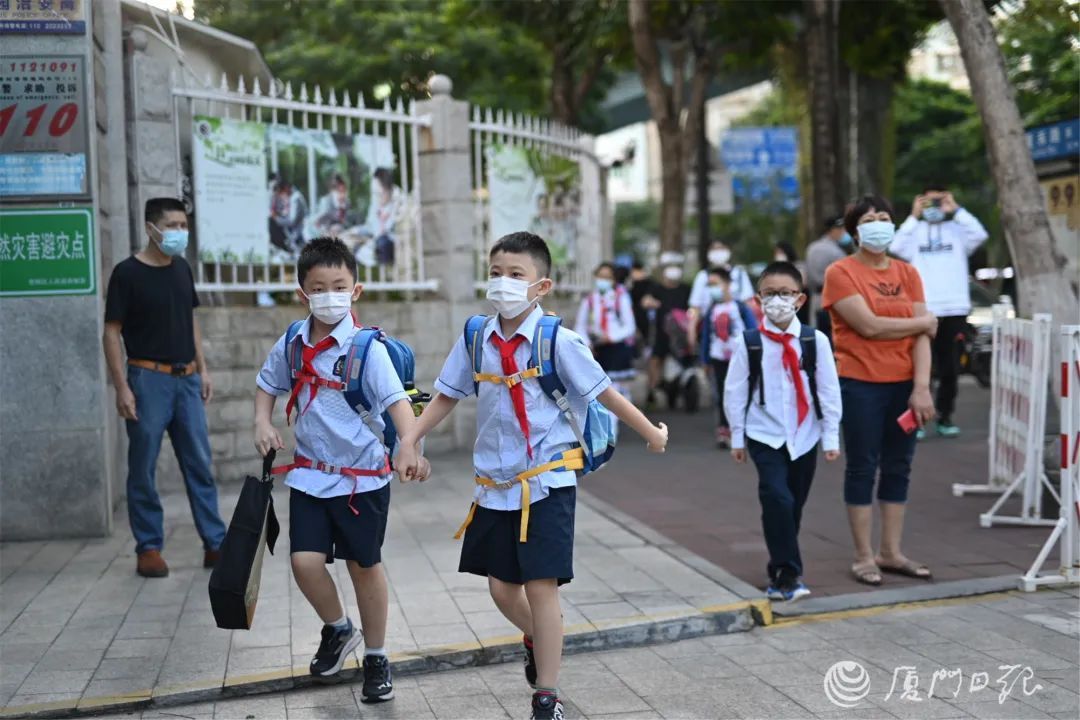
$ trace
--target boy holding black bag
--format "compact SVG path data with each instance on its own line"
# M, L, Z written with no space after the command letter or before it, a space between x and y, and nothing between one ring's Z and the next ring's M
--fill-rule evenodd
M307 320L284 334L274 346L258 376L255 409L255 445L263 456L284 446L270 419L277 396L288 395L287 419L295 413L296 452L293 462L272 471L287 474L285 483L290 487L290 541L292 572L300 589L324 623L320 645L309 668L315 678L331 678L339 672L347 656L364 640L362 701L370 703L391 700L394 688L384 646L388 606L387 582L380 560L389 507L391 462L382 434L392 426L402 436L411 436L415 418L409 397L387 350L388 340L381 335L366 344L363 354L355 354L356 336L372 331L359 327L349 311L364 289L357 281L355 258L337 238L317 238L304 247L297 264L298 297L312 312ZM340 604L335 584L325 565L336 558L345 560L354 585L363 633L358 632ZM411 443L402 443L394 462L405 470L401 480L425 479L430 469ZM367 412L360 413L345 397L351 391L363 395Z

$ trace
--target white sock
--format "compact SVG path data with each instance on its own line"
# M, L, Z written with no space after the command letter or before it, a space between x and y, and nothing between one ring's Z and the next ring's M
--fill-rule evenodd
M365 647L364 654L366 656L386 656L385 648L383 647L373 648L369 647Z
M338 620L327 624L340 631L348 629L349 620L346 614Z

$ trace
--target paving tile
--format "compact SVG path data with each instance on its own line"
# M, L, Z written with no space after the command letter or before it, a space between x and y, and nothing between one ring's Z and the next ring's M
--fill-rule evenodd
M432 711L438 720L459 720L463 718L469 718L475 720L501 720L512 717L494 696L484 695L471 697L463 696L449 697L431 706Z
M30 674L19 688L19 694L62 693L81 693L89 682L93 674L94 670L34 670Z
M359 713L355 703L350 705L325 705L292 709L287 711L287 719L292 720L339 720L343 718L353 718Z

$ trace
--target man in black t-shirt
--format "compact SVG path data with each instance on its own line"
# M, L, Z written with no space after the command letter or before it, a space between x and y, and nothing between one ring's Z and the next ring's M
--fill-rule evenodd
M116 408L125 421L129 440L127 490L129 520L136 543L137 573L145 577L165 577L169 569L160 553L164 543L163 512L155 481L155 469L164 433L168 432L182 472L197 531L204 544L204 567L213 567L226 530L219 513L216 487L211 472L211 456L204 404L212 398L212 386L203 355L201 337L192 309L199 305L190 268L182 256L187 244L187 218L183 203L173 198L153 198L145 204L145 226L149 241L144 249L115 266L107 292L103 344L109 372L116 390Z

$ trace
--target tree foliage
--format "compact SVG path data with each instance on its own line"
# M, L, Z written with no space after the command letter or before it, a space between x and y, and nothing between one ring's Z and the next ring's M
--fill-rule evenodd
M1016 90L1016 101L1026 126L1074 118L1080 111L1080 5L1074 0L1029 0L1023 4L1013 1L1003 7L1004 18L999 22L1000 43L1011 82Z
M454 80L455 96L477 105L558 118L587 130L598 124L598 103L614 76L612 71L625 31L618 36L611 30L615 23L623 30L625 9L616 0L582 3L569 0L509 2L461 0L278 0L199 0L196 8L201 21L256 42L276 76L284 80L364 92L369 102L374 95L408 99L427 97L427 79L439 72ZM554 100L568 98L569 111L555 112Z

